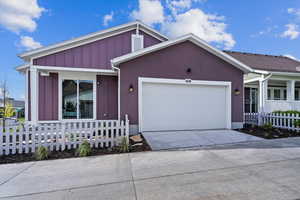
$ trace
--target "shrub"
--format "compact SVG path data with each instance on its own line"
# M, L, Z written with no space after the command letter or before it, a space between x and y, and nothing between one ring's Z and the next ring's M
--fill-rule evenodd
M300 127L300 120L296 120L295 122L294 120L294 126L299 127Z
M119 151L123 153L129 152L129 145L127 137L123 137L121 140L119 147Z
M266 130L271 130L273 127L271 123L266 123L261 127Z
M76 152L78 156L83 157L85 157L91 155L92 149L91 151L90 143L89 145L88 141L85 140L81 145L80 143L80 145Z
M285 111L277 110L278 111L274 111L271 113L278 114L299 114L300 116L300 111L294 110L289 110Z
M40 146L39 148L38 146L36 153L35 151L35 156L37 160L44 160L48 158L48 149L46 147L42 146Z

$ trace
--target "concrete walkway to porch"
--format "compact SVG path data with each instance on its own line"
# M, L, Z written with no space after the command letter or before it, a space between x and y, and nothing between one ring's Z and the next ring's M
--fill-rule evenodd
M242 133L237 131L231 130L209 130L203 131L199 130L197 131L175 131L153 132L144 132L143 135L150 146L153 150L161 150L176 149L198 147L216 145L230 144L237 143L253 141L260 141L264 139Z

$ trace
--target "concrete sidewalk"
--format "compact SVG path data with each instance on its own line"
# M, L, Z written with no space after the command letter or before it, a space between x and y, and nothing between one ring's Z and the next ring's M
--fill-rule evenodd
M126 200L143 199L147 200L152 199L156 200L165 199L180 200L184 199L195 200L208 199L212 200L227 199L233 200L238 199L285 200L289 199L294 200L300 198L300 138L291 138L293 139L268 140L239 144L235 144L211 147L204 149L199 149L179 151L165 151L112 155L84 158L68 159L17 164L0 165L0 199L119 199Z

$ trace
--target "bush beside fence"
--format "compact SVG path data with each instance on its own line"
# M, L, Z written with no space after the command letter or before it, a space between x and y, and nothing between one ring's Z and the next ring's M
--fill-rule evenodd
M244 120L245 124L260 125L270 124L272 127L286 129L296 131L300 131L300 116L299 114L285 113L245 113L244 116Z
M0 155L18 154L29 153L34 153L38 147L42 146L46 147L50 151L59 151L75 149L84 141L88 141L91 147L98 148L105 148L117 146L124 137L129 141L129 121L126 116L126 121L113 120L87 121L42 124L36 126L26 125L22 127L7 127L6 131L0 130Z

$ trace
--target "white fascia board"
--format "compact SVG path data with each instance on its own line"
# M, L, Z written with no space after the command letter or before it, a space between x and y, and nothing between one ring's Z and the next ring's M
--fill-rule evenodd
M180 43L186 41L190 41L199 46L228 62L246 73L254 72L252 68L242 63L231 56L213 47L193 34L188 34L183 36L176 39L163 42L131 53L112 59L111 62L113 66L116 66L122 63L133 59L144 55L164 48Z
M25 64L17 66L16 68L15 66L15 70L19 72L25 72L26 69L30 67L30 64L29 63L25 63Z
M278 72L272 71L274 72L270 72L274 75L278 75L287 76L295 76L300 77L300 71L299 73L295 72Z
M168 38L155 30L152 28L138 21L137 21L129 23L113 27L109 29L104 30L93 33L83 36L79 37L52 45L44 47L17 55L21 58L25 59L31 57L37 58L38 57L45 56L51 54L68 49L83 45L89 43L109 37L120 34L124 32L125 32L136 29L138 25L140 26L141 30L145 31L146 33L162 41L168 40Z
M109 69L101 69L83 68L66 67L50 66L46 66L34 65L31 67L40 70L55 72L58 71L78 72L85 72L96 73L112 75L117 75L117 72L113 70Z
M253 72L258 74L262 74L267 75L265 74L270 74L270 72L265 70L255 70L255 68Z

